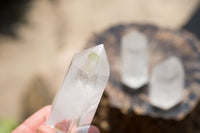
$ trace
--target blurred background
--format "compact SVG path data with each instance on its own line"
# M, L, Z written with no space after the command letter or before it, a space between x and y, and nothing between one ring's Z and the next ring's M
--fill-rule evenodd
M135 23L144 24L150 24L165 28L176 29L185 29L193 33L200 38L200 30L199 26L200 22L200 15L199 0L109 0L111 1L103 0L37 0L6 0L0 2L0 15L1 19L0 24L0 133L7 133L31 114L43 106L51 103L56 92L62 82L67 69L73 55L83 49L86 43L91 36L117 24Z

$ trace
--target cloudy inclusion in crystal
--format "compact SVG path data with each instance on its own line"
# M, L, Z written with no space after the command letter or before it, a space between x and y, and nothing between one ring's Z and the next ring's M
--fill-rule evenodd
M86 133L95 113L99 102L109 77L110 70L107 58L103 44L96 46L83 51L75 55L73 59L70 67L62 85L59 90L58 94L57 94L53 104L52 111L47 121L47 125L51 126L58 132L70 133L75 129L81 130L84 129L84 131L79 131ZM62 127L65 126L65 128Z
M131 88L136 89L140 88L148 82L148 67L147 48L147 37L141 33L136 31L133 31L129 33L122 38L122 41L121 55L122 66L121 71L121 79L124 84Z
M177 104L182 100L184 85L184 70L183 66L181 62L178 58L173 56L173 57L170 58L166 60L154 67L151 78L150 85L150 103L154 106L155 106L164 110L167 110L171 108Z

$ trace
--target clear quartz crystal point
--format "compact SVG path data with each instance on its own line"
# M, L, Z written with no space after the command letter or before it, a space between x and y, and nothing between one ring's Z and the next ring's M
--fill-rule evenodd
M87 133L91 122L93 118L102 95L108 80L110 72L110 68L103 44L90 48L79 53L74 56L70 67L67 73L62 85L59 90L54 101L51 114L50 115L46 122L46 124L54 128L57 133Z
M146 84L147 84L148 80L148 64L147 49L147 45L148 41L146 36L143 34L137 31L133 31L129 33L122 38L121 47L122 45L121 52L121 59L122 63L121 74L121 79L122 83L131 88L136 89L140 88L141 87Z
M167 110L171 108L180 102L181 102L183 94L184 84L184 70L183 66L181 62L178 58L173 56L154 67L151 78L150 85L150 103L154 106L160 108L164 110Z

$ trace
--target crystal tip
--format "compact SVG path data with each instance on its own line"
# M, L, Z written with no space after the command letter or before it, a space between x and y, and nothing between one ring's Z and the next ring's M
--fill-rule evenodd
M96 48L95 46L93 51L99 56L101 53L103 49L104 51L104 45L102 44L97 45Z

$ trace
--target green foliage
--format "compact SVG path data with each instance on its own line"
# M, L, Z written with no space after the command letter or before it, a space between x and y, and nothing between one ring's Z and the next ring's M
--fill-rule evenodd
M0 119L0 133L10 133L15 127L16 129L17 124L13 121L8 119Z

